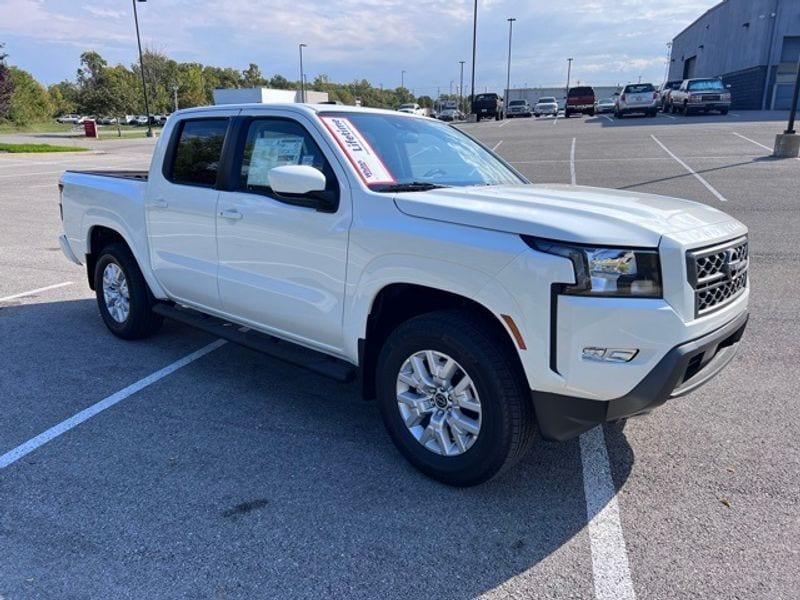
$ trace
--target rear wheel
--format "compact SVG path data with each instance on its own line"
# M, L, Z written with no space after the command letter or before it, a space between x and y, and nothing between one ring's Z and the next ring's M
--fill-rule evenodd
M97 302L102 317L109 330L115 335L124 339L140 339L154 334L160 327L163 321L162 317L152 312L154 300L135 259L127 246L119 242L105 247L100 253L95 266L94 281Z
M391 438L403 456L423 473L448 485L469 486L485 482L511 466L525 454L534 438L535 426L532 403L526 380L513 352L494 329L468 311L450 310L426 314L403 323L389 336L379 356L376 375L379 404L384 423Z
M720 109L720 114L724 116L728 114L729 113L729 109L722 109L721 111Z

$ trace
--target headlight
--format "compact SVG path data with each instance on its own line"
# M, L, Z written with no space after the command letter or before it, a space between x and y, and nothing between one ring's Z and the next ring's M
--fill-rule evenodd
M523 240L532 248L538 251L567 258L572 261L575 274L575 284L566 284L563 290L563 294L619 297L662 298L662 292L659 255L656 249L599 248L558 242L523 236Z

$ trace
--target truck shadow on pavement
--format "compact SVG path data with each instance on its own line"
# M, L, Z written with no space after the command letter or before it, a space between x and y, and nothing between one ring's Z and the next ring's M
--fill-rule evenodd
M7 553L0 575L11 597L42 592L105 598L124 591L118 582L144 596L172 596L316 598L467 598L495 590L498 596L592 596L591 561L579 442L556 444L538 440L529 455L511 471L484 485L467 489L448 488L416 472L395 450L383 428L375 402L362 402L357 385L336 383L229 343L36 450L1 473L0 500L9 508L0 525ZM93 299L0 307L0 360L11 367L0 383L0 410L9 417L0 428L0 453L211 341L208 336L170 322L151 340L123 343L104 330ZM605 431L616 488L626 482L635 458L619 426L608 426ZM14 502L13 498L36 498L36 502Z

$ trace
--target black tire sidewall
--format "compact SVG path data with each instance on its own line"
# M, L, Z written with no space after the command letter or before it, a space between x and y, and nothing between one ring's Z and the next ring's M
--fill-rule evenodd
M135 339L145 337L154 332L161 323L161 318L152 312L152 298L137 263L128 248L121 244L111 244L102 250L98 257L94 274L94 282L97 301L99 310L106 325L113 334L124 339ZM130 308L128 318L122 323L117 322L111 315L106 305L103 289L103 274L106 267L111 263L116 264L122 271L126 279L128 287Z
M378 399L382 416L389 435L405 458L424 473L447 484L461 486L478 484L492 477L506 463L511 443L509 416L498 392L502 385L497 379L498 374L489 369L480 347L460 332L439 334L421 329L406 328L400 335L392 335L384 347L378 360L377 377ZM423 350L435 350L445 353L456 361L472 379L482 406L480 433L473 446L461 455L449 457L438 455L422 446L407 428L397 407L396 392L396 377L404 361L414 354Z

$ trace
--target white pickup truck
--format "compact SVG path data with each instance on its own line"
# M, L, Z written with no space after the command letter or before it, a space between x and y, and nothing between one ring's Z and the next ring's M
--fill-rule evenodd
M73 263L84 264L104 321L113 334L129 340L154 334L166 316L343 381L359 377L366 398L377 397L386 429L403 455L424 473L452 485L473 485L488 480L522 457L538 430L547 439L567 440L599 424L644 413L705 383L732 359L748 319L748 243L746 226L715 208L688 201L640 193L562 185L533 185L502 159L457 128L415 115L334 105L249 105L180 110L168 122L147 172L66 172L61 179L62 250Z

